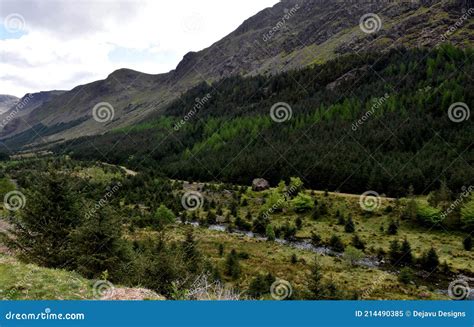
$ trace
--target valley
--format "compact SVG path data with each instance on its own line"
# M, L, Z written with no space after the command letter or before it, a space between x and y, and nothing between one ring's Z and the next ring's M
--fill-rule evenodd
M138 256L144 255L145 243L161 239L172 248L185 244L192 232L195 255L206 262L212 278L217 278L223 286L239 294L240 298L272 298L265 286L264 275L291 283L292 299L318 298L323 299L448 299L448 284L455 279L474 277L474 252L463 249L463 240L469 235L456 227L455 222L423 226L420 222L421 211L411 218L406 217L408 202L415 201L420 211L427 197L403 198L399 199L332 193L307 189L298 178L263 191L253 191L249 186L208 183L191 183L154 177L148 173L128 174L122 168L98 163L75 162L65 158L60 160L44 158L40 159L25 159L2 166L7 176L14 177L22 188L28 184L27 174L39 175L36 167L44 165L62 167L60 172L73 182L71 188L80 190L81 198L102 203L100 194L115 185L121 186L100 206L114 208L106 211L120 222L123 238L132 244ZM108 271L111 280L132 288L146 287L168 298L180 298L187 295L168 288L175 283L184 283L179 287L192 287L186 278L165 274L162 286L154 286L155 282L147 282L144 276L134 279L144 267L131 259L125 272ZM331 292L325 289L316 295L309 290L314 277L312 272L315 261L320 265L321 285L329 285ZM409 242L411 261L405 262L392 251L394 242ZM436 249L437 265L427 270L422 261L431 248ZM238 273L235 277L228 273L229 257L234 250L238 259ZM1 268L6 269L14 262L11 255L16 253L3 249ZM43 279L44 286L40 286L38 298L55 298L45 289L58 287L49 284ZM156 225L160 214L173 217L163 226ZM4 180L1 196L15 188ZM102 271L89 275L100 281ZM294 189L291 185L301 185L295 193L284 193ZM407 275L406 280L400 280L400 271ZM64 291L65 299L75 296ZM169 208L164 209L159 203L165 203ZM27 196L26 201L38 201ZM4 208L3 220L8 219ZM21 291L14 296L23 297Z
M173 57L175 53L156 44L141 46L139 36L131 49L124 49L113 42L101 40L104 57L112 69L100 79L65 90L61 88L15 96L0 94L0 245L0 300L474 300L474 127L471 112L474 102L474 0L362 1L283 0L243 21L233 32L198 51L189 51L172 71L155 74L117 67L111 56L125 52L140 62L143 53ZM27 29L0 41L13 45L36 35ZM90 55L81 54L80 58L68 58L78 65ZM24 77L4 76L9 84ZM149 35L159 37L163 31L149 31Z

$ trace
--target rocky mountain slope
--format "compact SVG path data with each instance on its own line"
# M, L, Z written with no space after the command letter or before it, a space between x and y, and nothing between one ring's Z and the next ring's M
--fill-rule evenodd
M150 75L126 69L115 71L103 80L79 86L58 96L20 117L15 117L4 130L0 139L18 148L26 145L44 145L89 135L95 135L142 121L152 113L156 115L181 94L201 82L212 82L234 74L245 75L270 74L322 63L337 56L364 51L386 51L395 47L433 47L443 42L449 42L461 46L473 44L474 36L474 25L471 21L473 0L453 0L433 1L429 0L398 2L295 0L284 0L271 8L267 8L247 20L232 33L202 51L187 53L174 71L164 74ZM105 123L93 119L93 107L102 102L110 103ZM369 16L370 21L360 27L360 19L367 14L377 14Z
M17 97L9 95L0 95L0 114L1 114L7 111L13 106L14 106L17 101L19 100Z

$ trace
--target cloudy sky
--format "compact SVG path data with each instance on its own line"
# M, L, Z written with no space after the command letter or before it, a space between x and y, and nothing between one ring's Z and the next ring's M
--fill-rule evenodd
M149 73L160 73L174 69L185 53L205 48L234 30L247 18L267 7L274 5L279 0L121 0L117 1L101 0L58 1L40 0L0 0L0 94L12 94L20 97L29 92L57 89L70 89L77 85L104 78L116 69L125 67Z

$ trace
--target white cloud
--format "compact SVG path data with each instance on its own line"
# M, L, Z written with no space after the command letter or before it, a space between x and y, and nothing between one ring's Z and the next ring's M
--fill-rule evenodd
M24 17L25 25L23 33L12 38L7 32L0 33L0 94L12 94L20 96L27 92L54 89L69 89L77 85L104 78L114 70L125 67L151 73L166 72L174 68L185 53L192 50L196 51L209 46L235 29L246 19L264 8L275 4L278 0L234 0L222 1L208 0L194 1L190 0L166 1L149 0L145 1L45 1L38 0L24 1L1 0L0 15L2 22L8 14L17 13Z

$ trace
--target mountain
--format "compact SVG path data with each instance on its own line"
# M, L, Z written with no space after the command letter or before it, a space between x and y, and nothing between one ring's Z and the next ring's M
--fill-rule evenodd
M7 111L13 106L14 106L17 101L19 100L17 97L9 95L1 95L0 93L0 114L1 114Z
M28 143L38 136L36 129L33 125L29 125L31 115L39 113L41 108L57 96L58 96L66 92L64 91L55 90L53 91L49 91L33 93L28 93L20 99L16 98L15 103L4 112L0 114L0 138L20 131L27 130L31 133L17 134L17 139L23 143ZM6 150L11 150L8 146Z
M85 137L66 142L54 148L53 152L84 160L98 160L124 165L138 171L150 170L154 173L179 179L195 181L222 181L247 185L256 177L263 177L273 185L299 175L311 188L360 194L370 189L395 197L407 194L411 186L418 195L438 188L441 180L452 190L459 190L464 186L474 183L474 153L473 148L474 130L469 108L474 102L474 84L465 82L474 74L474 48L461 49L447 44L434 49L394 49L386 53L353 54L339 57L324 64L270 76L229 77L209 85L203 83L185 93L162 111L149 116L146 122L115 130L101 136Z
M394 2L371 2L305 0L284 0L270 8L265 9L248 19L233 32L204 50L188 53L173 71L165 74L151 75L125 69L115 71L103 80L79 86L58 96L28 113L11 121L0 139L17 148L55 143L84 136L102 134L115 129L129 126L147 119L148 115L160 113L177 97L199 83L211 83L233 75L250 76L261 74L268 75L323 63L338 56L362 52L385 51L402 46L415 48L420 46L433 47L445 40L460 47L471 44L474 39L473 24L462 15L472 4L472 0L461 0ZM111 104L113 114L104 124L93 119L92 111L96 105L104 102ZM359 25L361 17L370 13L375 13L375 33L366 33L370 25L365 26L365 33ZM455 26L455 31L448 34L449 28Z

